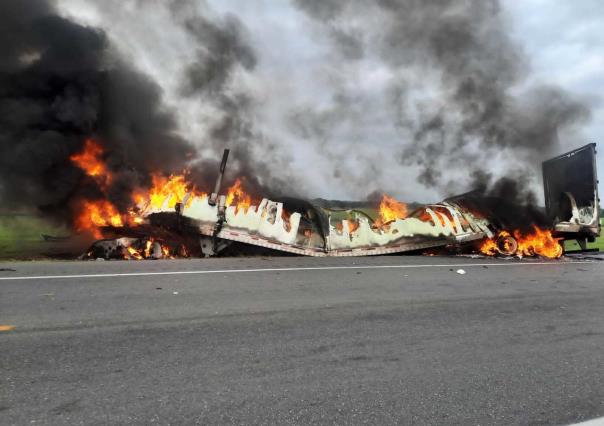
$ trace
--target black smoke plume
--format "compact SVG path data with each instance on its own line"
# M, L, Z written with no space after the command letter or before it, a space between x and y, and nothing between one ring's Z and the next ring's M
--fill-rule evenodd
M59 15L52 2L43 0L0 1L0 197L4 206L13 209L39 209L58 218L69 220L74 201L83 198L95 199L103 196L94 182L86 180L82 172L69 161L70 156L81 151L87 138L93 138L103 145L108 166L115 177L108 193L109 199L125 210L130 202L130 193L134 187L148 184L152 172L179 172L194 155L194 148L177 133L173 115L162 106L162 94L158 85L129 65L116 54L103 31L81 25Z
M196 182L210 189L223 148L231 148L226 184L236 176L245 176L251 191L270 195L269 188L290 196L316 176L323 178L325 191L342 186L356 194L381 188L387 179L381 159L398 158L401 169L417 167L419 182L444 194L460 192L475 184L494 192L502 170L489 170L489 159L502 151L509 154L500 165L524 189L542 157L559 151L558 133L582 123L590 116L587 107L559 88L526 84L530 61L510 37L506 20L497 0L381 0L366 2L359 0L291 0L310 21L309 33L314 31L332 47L325 69L353 69L363 61L386 69L393 77L386 93L354 91L356 81L344 72L331 78L334 84L306 105L274 91L263 101L284 112L279 123L262 122L262 102L241 84L241 74L253 75L263 56L253 48L253 37L237 17L230 15L216 17L204 11L205 3L182 0L161 2L133 1L99 2L109 20L126 3L140 8L169 7L171 20L185 30L195 55L178 78L181 98L212 107L202 135L188 135L196 147L179 135L174 114L163 106L161 87L118 55L102 30L81 25L59 15L50 0L1 1L0 7L0 199L11 208L38 208L64 218L73 199L100 197L98 190L68 158L81 149L86 138L94 137L104 145L108 164L116 177L108 195L122 208L128 206L131 187L147 184L151 172L178 172L188 165ZM312 169L292 179L291 159L275 135L290 137L294 145L310 143L329 162L328 171ZM425 77L428 89L436 81L439 90L426 100L417 100L415 83ZM417 187L414 178L390 183L404 193L406 187ZM401 143L381 149L395 131ZM533 199L522 190L513 196L524 201ZM194 158L200 147L208 161ZM270 133L272 125L283 126L281 133ZM351 141L351 149L342 149L341 141ZM319 100L333 95L327 107ZM394 128L379 134L379 128Z
M509 179L528 176L518 187L526 187L536 176L531 171L538 169L539 161L561 149L558 138L559 131L569 129L586 121L590 114L586 106L560 88L526 84L530 68L528 58L512 38L499 0L381 0L370 2L359 0L293 0L297 7L305 13L330 40L335 61L352 64L364 57L372 59L398 77L387 95L389 102L384 104L391 112L401 140L398 156L401 165L419 167L418 181L427 187L433 187L446 194L460 190L474 178L490 176L489 159L503 151L509 152L509 159L498 166L508 172L512 169L516 172ZM415 81L434 79L440 88L438 94L427 105L413 96ZM296 122L305 122L308 128L323 128L323 124L309 112ZM451 171L461 171L466 181L461 183L451 178ZM341 121L355 112L349 108L340 113Z
M170 11L175 22L185 30L196 49L196 59L186 66L181 85L181 96L208 104L216 111L204 139L204 149L212 149L215 157L220 158L223 148L230 148L232 152L229 162L226 184L231 184L236 177L243 178L246 190L256 195L270 196L278 194L294 195L297 188L287 183L288 158L278 154L275 144L257 128L255 113L257 106L253 95L244 90L233 87L240 69L252 73L257 63L257 54L250 42L251 37L246 28L236 16L228 14L223 17L209 17L200 12L195 1L179 0L170 3ZM206 181L215 176L216 160L199 160L192 167L193 177L199 181Z

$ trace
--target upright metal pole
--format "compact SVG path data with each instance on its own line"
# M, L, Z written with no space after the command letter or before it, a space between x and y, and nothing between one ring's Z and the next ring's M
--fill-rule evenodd
M218 176L216 182L214 190L209 199L208 202L210 205L215 206L217 202L218 196L219 195L223 178L230 150L226 148L223 153L222 161L221 162Z

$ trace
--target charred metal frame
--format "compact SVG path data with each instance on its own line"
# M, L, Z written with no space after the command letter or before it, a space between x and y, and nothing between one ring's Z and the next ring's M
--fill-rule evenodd
M377 226L367 214L353 208L331 207L322 200L316 201L287 198L272 200L265 198L261 202L246 209L239 209L234 205L226 206L226 195L219 195L229 151L224 151L214 191L210 196L199 196L189 193L175 208L169 208L167 199L163 207L139 206L148 225L161 227L168 221L175 221L180 233L198 235L201 252L204 256L214 256L234 242L300 255L320 257L331 256L356 256L379 255L414 251L446 246L458 246L487 238L492 238L506 226L497 212L504 200L499 200L495 208L485 209L475 204L493 200L471 193L449 198L439 203L422 206L406 217ZM588 239L599 235L600 230L595 155L595 144L590 144L543 163L544 187L547 213L552 221L552 229L565 238ZM581 172L576 176L571 173L575 167L581 167Z

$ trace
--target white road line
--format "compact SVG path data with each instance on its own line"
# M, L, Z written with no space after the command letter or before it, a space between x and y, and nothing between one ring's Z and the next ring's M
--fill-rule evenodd
M604 417L600 417L602 418L599 418L591 420L585 422L577 423L569 426L604 426Z
M10 277L11 276L0 277L0 281L9 280L39 280L62 279L127 277L142 276L183 275L219 274L240 273L284 272L299 271L322 271L356 269L409 269L432 268L456 268L479 267L485 266L490 267L536 266L543 265L558 266L572 264L582 264L593 263L588 261L570 261L566 262L538 262L516 263L469 263L447 264L392 265L360 265L309 267L264 268L252 269L199 270L187 271L138 272L128 273L83 274L73 275L20 276Z

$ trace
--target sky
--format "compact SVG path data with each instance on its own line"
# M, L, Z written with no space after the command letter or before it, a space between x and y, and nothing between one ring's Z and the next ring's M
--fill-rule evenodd
M323 29L298 7L287 1L261 0L206 0L197 6L211 20L223 22L233 16L240 25L240 36L253 48L257 61L249 70L237 63L230 69L228 91L249 93L254 105L245 115L253 123L255 136L252 154L274 174L280 175L305 196L346 199L362 199L373 191L385 191L405 200L426 202L469 189L470 181L465 161L480 142L471 142L449 162L443 160L437 163L446 177L437 185L417 184L421 168L416 162L402 159L408 135L400 133L393 121L411 117L393 117L393 112L385 105L394 82L405 80L408 98L430 110L436 108L447 109L439 83L441 75L428 69L420 72L388 66L388 61L371 54L353 62L335 55ZM604 3L597 0L578 0L571 2L552 0L501 0L505 24L512 40L528 60L526 77L512 89L519 91L534 84L558 86L590 107L591 118L558 135L560 142L557 149L570 149L601 140L604 133L604 106L601 89L604 83ZM195 142L202 156L216 156L216 149L210 149L205 136L219 112L211 102L183 96L181 76L187 64L195 61L199 48L185 31L173 23L164 2L153 0L145 2L127 1L58 0L61 10L81 22L104 28L123 56L136 63L137 67L154 78L162 88L167 106L175 110L183 135ZM512 149L492 150L478 160L497 177L514 171L506 165L516 162ZM539 195L539 160L531 157L534 173L530 178L531 186ZM598 154L600 176L604 176L604 148ZM363 15L350 25L363 28ZM544 157L562 152L543 152ZM405 114L413 115L418 110L412 109Z
M574 146L593 142L598 144L598 175L604 178L604 33L600 30L604 25L604 3L598 0L581 0L570 2L563 2L551 0L534 0L524 1L506 0L505 4L513 18L514 35L522 44L531 59L532 65L532 79L538 81L548 81L561 86L587 99L591 107L592 115L591 122L584 127L584 139L570 142ZM600 195L604 189L604 179L600 179Z

